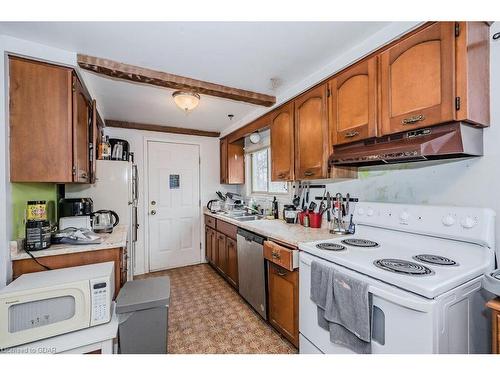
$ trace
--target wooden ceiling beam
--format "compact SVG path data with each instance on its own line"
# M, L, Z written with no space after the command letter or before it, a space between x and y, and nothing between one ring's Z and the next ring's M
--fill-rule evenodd
M161 132L168 133L189 135L211 137L219 137L221 133L216 132L193 129L159 125L138 123L107 119L105 121L106 127L112 127L119 128Z
M269 107L275 104L276 100L275 96L250 91L217 84L185 77L132 65L122 63L107 59L80 54L78 54L77 59L78 65L83 69L113 78L144 84L191 92L249 103L262 106Z

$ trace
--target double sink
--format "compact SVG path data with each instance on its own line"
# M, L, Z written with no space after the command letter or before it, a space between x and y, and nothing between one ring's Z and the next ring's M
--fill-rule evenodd
M229 212L221 213L221 215L223 215L238 221L243 222L258 220L262 219L262 216L246 212L239 211L235 212Z

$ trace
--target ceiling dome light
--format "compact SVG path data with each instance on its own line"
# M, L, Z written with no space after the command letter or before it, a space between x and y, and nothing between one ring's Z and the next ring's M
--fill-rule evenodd
M176 105L181 109L186 112L188 112L194 109L198 106L200 99L199 94L190 92L180 91L175 91L172 95L174 99Z

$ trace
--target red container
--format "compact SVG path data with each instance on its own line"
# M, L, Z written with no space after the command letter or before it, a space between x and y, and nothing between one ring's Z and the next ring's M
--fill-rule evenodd
M307 212L301 211L298 214L298 218L300 226L301 225L303 225L304 219L304 218L307 214Z
M318 213L313 212L309 212L311 213L308 213L309 219L309 226L312 228L321 228L322 220L322 215Z

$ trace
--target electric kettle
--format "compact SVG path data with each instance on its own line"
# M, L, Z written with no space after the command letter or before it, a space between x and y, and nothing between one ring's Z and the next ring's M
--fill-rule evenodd
M119 217L116 212L109 210L100 210L92 213L92 228L94 232L99 233L110 233L114 230L112 229L119 224Z

